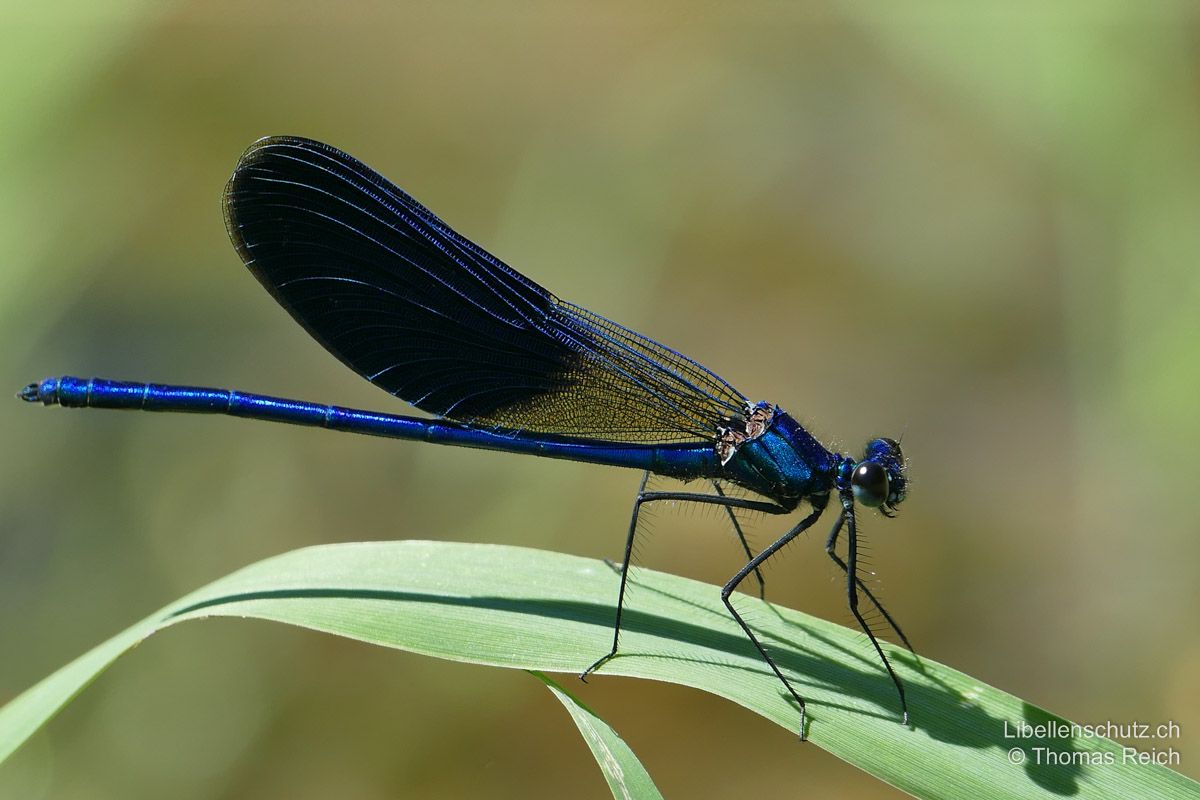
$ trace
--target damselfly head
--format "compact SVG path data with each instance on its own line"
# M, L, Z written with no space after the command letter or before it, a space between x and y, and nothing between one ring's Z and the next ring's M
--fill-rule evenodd
M907 480L905 475L906 463L898 442L888 438L876 438L867 443L863 459L855 465L849 481L856 501L864 506L878 508L889 517L898 504L906 498Z

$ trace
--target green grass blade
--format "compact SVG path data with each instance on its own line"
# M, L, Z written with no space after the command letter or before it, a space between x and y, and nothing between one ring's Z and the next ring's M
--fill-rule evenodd
M603 561L505 546L410 541L321 546L295 551L251 565L172 604L61 669L0 709L0 758L8 755L117 657L146 636L176 622L210 616L250 617L283 622L441 658L527 670L578 673L609 647L617 576ZM913 727L900 725L895 691L856 631L742 595L737 603L808 702L810 743L874 775L920 798L1114 798L1200 798L1200 784L1162 766L1128 763L1119 744L1104 738L1011 738L1005 735L1021 725L1061 721L1057 717L945 666L888 648L908 691ZM799 714L721 605L716 586L643 569L637 573L636 602L626 610L621 655L607 663L596 677L622 675L674 682L721 695L792 731ZM1046 748L1071 764L1037 764L1035 746ZM1020 765L1010 762L1009 750L1021 747L1028 757Z
M553 694L560 700L571 716L596 760L616 800L662 800L662 796L657 789L648 773L629 747L613 729L586 706L555 682L535 670L533 675L544 682Z

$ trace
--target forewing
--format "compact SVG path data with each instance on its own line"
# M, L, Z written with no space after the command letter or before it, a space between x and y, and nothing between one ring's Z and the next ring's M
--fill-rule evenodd
M433 414L478 425L631 442L712 438L719 419L740 413L746 401L733 388L696 363L640 335L559 299L455 232L421 204L362 163L328 145L293 137L273 137L256 142L242 157L225 191L226 222L231 238L249 269L287 311L330 352L371 382Z

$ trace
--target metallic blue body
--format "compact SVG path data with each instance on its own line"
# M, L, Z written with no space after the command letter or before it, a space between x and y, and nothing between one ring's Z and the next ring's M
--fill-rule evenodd
M827 494L834 485L838 469L844 458L830 452L788 414L776 408L772 423L760 437L746 441L724 468L723 472L708 477L722 477L775 501L785 508L793 510L804 498Z
M447 420L431 420L212 388L115 381L109 379L68 377L46 379L30 387L24 398L47 405L168 412L208 413L300 425L391 438L527 454L642 470L686 480L713 475L717 467L712 445L691 443L645 445L475 427Z
M834 487L841 464L854 462L827 450L789 415L777 409L772 423L760 437L746 441L726 465L719 464L712 443L638 444L478 427L452 421L417 418L220 389L66 377L46 379L29 387L25 399L48 405L169 412L207 413L286 423L368 435L534 455L611 466L632 468L684 480L700 478L724 479L770 499L789 511L807 497L826 494Z

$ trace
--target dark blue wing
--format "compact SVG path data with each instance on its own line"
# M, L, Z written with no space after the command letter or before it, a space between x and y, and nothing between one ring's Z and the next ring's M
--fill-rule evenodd
M604 318L560 300L452 230L433 213L364 164L328 145L295 137L271 137L253 144L241 158L225 191L226 224L244 263L284 308L329 351L372 383L430 413L474 424L628 442L712 439L720 419L741 414L746 399L713 373L676 352Z

